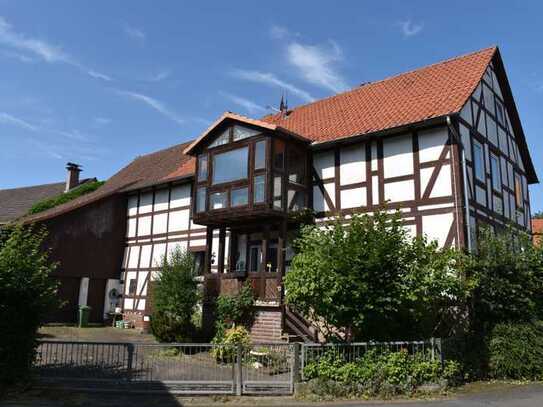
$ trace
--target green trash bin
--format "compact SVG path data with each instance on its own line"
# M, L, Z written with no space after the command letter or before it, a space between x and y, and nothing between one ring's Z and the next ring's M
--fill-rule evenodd
M90 311L91 311L91 307L84 305L79 307L79 322L78 326L81 328L82 327L86 327L88 326Z

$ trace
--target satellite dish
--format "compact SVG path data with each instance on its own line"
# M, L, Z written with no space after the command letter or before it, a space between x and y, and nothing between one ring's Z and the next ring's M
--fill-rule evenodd
M119 293L117 289L115 288L114 288L109 291L108 296L111 300L117 300L119 296Z

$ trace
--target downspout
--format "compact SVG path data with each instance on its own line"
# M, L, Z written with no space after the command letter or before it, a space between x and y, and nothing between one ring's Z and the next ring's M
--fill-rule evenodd
M449 114L446 118L447 125L457 140L458 143L461 147L461 162L464 181L464 199L465 219L467 232L466 236L468 253L472 251L471 232L470 222L469 205L468 183L467 172L467 168L465 154L465 149L460 135L456 131L456 130L452 124Z

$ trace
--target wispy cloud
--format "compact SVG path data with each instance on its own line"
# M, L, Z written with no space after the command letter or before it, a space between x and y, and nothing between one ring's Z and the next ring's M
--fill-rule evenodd
M403 21L402 21L398 23L401 29L402 35L406 38L414 36L418 34L422 31L424 27L424 23L413 23L411 19Z
M38 127L20 118L14 116L5 112L0 112L0 123L11 125L20 128L30 131L34 132L38 131Z
M147 78L148 81L151 82L159 82L164 80L170 77L171 75L171 71L166 69L163 69L152 75Z
M9 51L2 51L1 54L5 57L18 60L19 62L28 63L32 63L36 61L32 58L28 56L21 53Z
M348 86L345 80L337 70L337 63L341 61L343 57L341 48L333 41L329 41L328 44L320 45L307 45L297 42L290 43L287 47L287 61L298 70L304 80L312 84L337 93L346 90Z
M236 78L251 82L265 84L271 86L280 88L289 92L292 94L296 95L305 101L310 102L314 101L316 99L307 92L292 84L277 78L274 74L262 72L254 70L250 70L236 69L231 72L232 76L236 77Z
M143 41L146 39L146 35L144 31L140 29L134 27L126 23L123 26L123 30L126 35L131 38L139 41Z
M111 82L112 78L87 67L76 60L69 55L59 46L51 44L41 39L29 37L23 34L14 31L12 25L8 23L6 19L0 16L0 44L11 48L21 52L30 54L48 63L62 63L70 65L77 68L91 77ZM19 54L19 58L27 56L23 54Z
M269 33L272 39L282 39L287 37L291 35L289 30L285 27L278 25L272 25Z
M96 126L100 127L108 125L113 121L109 118L103 117L97 117L93 119L93 124Z
M141 102L150 107L164 116L175 122L179 124L182 124L186 121L176 113L169 108L162 102L158 100L143 94L129 91L119 90L115 90L118 94L122 95L134 100Z
M263 113L267 111L264 107L248 99L225 92L221 91L218 93L232 102L245 109L251 115L255 114L259 114Z

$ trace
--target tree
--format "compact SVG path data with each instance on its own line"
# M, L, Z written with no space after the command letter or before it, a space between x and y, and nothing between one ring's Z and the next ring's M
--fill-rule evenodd
M200 297L198 289L198 283L195 279L194 270L194 257L188 252L177 247L170 255L163 258L160 271L153 285L153 301L154 311L151 323L152 332L160 341L169 342L183 342L191 339L195 333L195 328L191 320L194 313Z
M428 336L441 326L440 313L451 308L451 303L459 303L465 298L468 285L462 277L453 272L456 253L449 250L440 250L434 242L429 244L423 239L411 239L407 233L398 213L391 215L384 212L378 212L371 216L365 215L354 216L347 222L339 219L325 227L307 226L302 229L301 236L295 243L296 255L285 279L286 301L308 318L318 322L323 334L329 337L338 331L348 339L383 339Z
M534 219L543 219L543 211L539 211L532 215L533 220Z
M46 234L44 229L34 230L30 228L19 226L11 229L9 236L0 246L0 380L0 386L23 382L28 379L34 358L37 345L37 332L47 313L59 305L56 294L57 286L54 280L50 278L50 274L57 266L49 261L48 253L41 248Z

